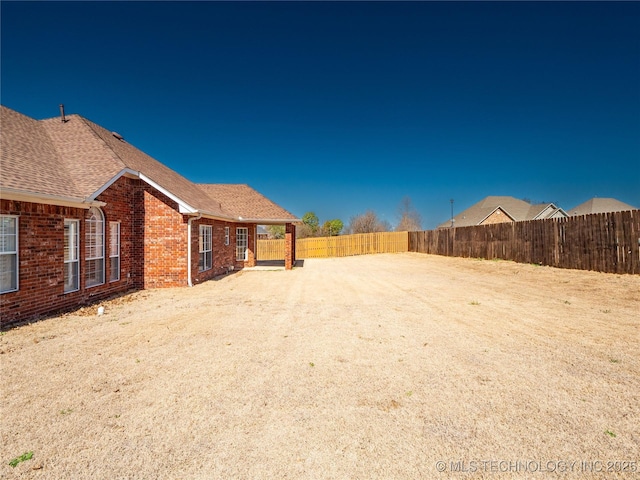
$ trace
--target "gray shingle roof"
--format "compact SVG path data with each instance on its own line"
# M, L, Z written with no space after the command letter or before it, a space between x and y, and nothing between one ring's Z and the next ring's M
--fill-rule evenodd
M40 122L1 105L0 110L0 187L26 192L72 198L82 200L86 196L72 179L70 170L58 154L53 142Z
M635 207L613 198L599 198L595 197L569 210L568 211L569 215L575 216L596 213L614 212L619 211L634 210Z
M115 153L108 148L88 127L83 118L77 115L68 115L64 124L59 117L38 122L52 141L61 163L68 173L70 178L84 198L88 197L121 171L125 166Z
M267 220L277 221L278 220L285 220L294 221L298 220L294 215L268 199L258 192L245 184L198 184L199 187L211 197L220 202L222 207L225 211L230 212L235 216L245 219L258 219L266 223Z
M63 123L60 117L38 121L2 106L0 110L2 149L0 179L0 187L31 193L51 195L81 200L91 200L103 187L127 169L141 174L147 179L169 192L189 207L207 215L236 221L239 217L263 220L297 220L294 216L246 185L215 185L205 190L99 125L78 115L68 115Z

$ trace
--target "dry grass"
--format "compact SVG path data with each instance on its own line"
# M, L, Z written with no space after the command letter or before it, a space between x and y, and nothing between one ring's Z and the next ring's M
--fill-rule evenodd
M451 461L504 461L541 462L546 469L560 461L631 461L640 471L640 360L639 347L640 278L497 262L409 254L383 255L305 261L305 267L291 271L243 272L187 289L146 291L106 304L106 314L100 317L81 312L15 328L0 336L0 361L2 366L0 476L7 478L337 478L369 479L450 478L636 478L636 473L584 473L577 464L564 473L492 473L493 464L477 464L476 473L450 473ZM34 457L11 468L8 462L30 450ZM438 460L446 461L446 473L436 471Z

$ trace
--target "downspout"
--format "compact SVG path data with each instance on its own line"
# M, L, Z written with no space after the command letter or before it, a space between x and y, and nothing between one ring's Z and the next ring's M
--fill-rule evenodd
M196 217L190 217L188 220L188 261L187 272L188 286L193 287L192 281L191 270L192 248L192 223L194 220L198 220L203 217L200 212Z

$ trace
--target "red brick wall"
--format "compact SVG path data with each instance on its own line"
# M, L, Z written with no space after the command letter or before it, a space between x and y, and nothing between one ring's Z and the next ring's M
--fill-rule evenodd
M192 257L191 261L192 283L197 284L230 271L231 267L236 270L255 265L255 256L253 252L255 241L256 224L239 224L203 218L192 222ZM212 225L212 269L202 272L198 272L199 250L199 225ZM236 261L236 227L244 227L248 228L249 261ZM229 227L229 246L224 245L225 235L225 227ZM250 262L253 257L253 264Z
M137 197L136 220L136 230L142 237L142 249L138 249L137 256L143 264L143 271L142 288L153 288L183 286L187 285L187 217L179 213L177 203L144 183Z
M192 256L191 261L192 283L197 284L217 276L228 272L232 266L235 270L236 264L234 256L235 250L234 236L235 232L232 224L203 218L192 222ZM203 272L199 272L198 268L199 258L199 231L201 225L208 225L212 226L212 268ZM230 241L228 246L224 246L225 232L225 227L229 227L230 237Z
M134 245L133 252L141 267L141 280L135 284L142 288L154 288L184 286L188 285L187 267L188 259L188 221L190 217L180 213L177 203L151 187L141 182L141 189L136 195L135 206L134 230L144 248ZM191 246L192 250L191 263L192 284L200 283L227 272L232 265L235 270L252 265L251 258L255 264L253 252L255 242L256 224L238 224L202 218L191 222ZM202 272L198 272L199 250L199 225L212 225L212 269ZM236 227L247 227L249 235L248 241L250 250L248 262L236 261L235 257L236 247ZM230 241L228 246L224 245L225 227L229 227Z
M296 254L295 250L296 246L296 228L294 224L288 223L285 226L285 270L291 270L295 264L296 258Z
M141 263L135 261L134 248L136 241L135 232L133 228L133 221L135 213L135 191L139 189L140 181L121 177L96 199L108 204L101 208L105 218L105 281L109 282L110 263L109 254L110 241L109 234L109 222L120 222L120 280L112 283L112 287L125 286L129 288L137 288L136 280L141 274ZM81 246L83 246L84 237L81 237ZM84 228L83 221L80 229ZM84 235L84 229L81 234Z
M0 200L0 213L18 216L18 227L19 291L0 294L0 321L2 325L28 319L79 306L122 292L135 288L132 278L135 268L130 252L133 244L131 221L133 213L132 197L135 187L130 179L121 178L97 199L109 202L101 209L105 218L105 283L85 289L85 261L84 256L85 236L85 209L5 200ZM64 219L80 219L79 247L80 266L79 291L64 293ZM110 267L108 226L110 221L121 221L121 262L120 281L109 282Z

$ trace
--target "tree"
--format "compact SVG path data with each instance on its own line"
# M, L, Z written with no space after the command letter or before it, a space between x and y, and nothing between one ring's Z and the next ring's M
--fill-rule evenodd
M335 236L340 234L344 226L342 221L339 219L332 219L334 220L329 220L324 223L321 230L323 236Z
M398 210L399 221L395 231L417 231L422 230L421 221L421 216L413 206L410 196L405 196L400 203Z
M296 226L296 238L302 238L300 239L307 238L315 236L314 235L311 229L306 223L302 223L302 224Z
M394 231L390 222L386 220L379 220L378 225L378 232L389 232Z
M275 239L281 239L285 238L285 229L284 225L269 225L266 229L268 232L270 238Z
M351 217L348 229L348 233L355 234L389 231L391 226L388 222L379 220L376 214L371 209L363 214L358 215Z
M302 218L303 224L307 225L311 231L312 235L315 235L318 230L319 222L317 215L313 212L306 212Z

